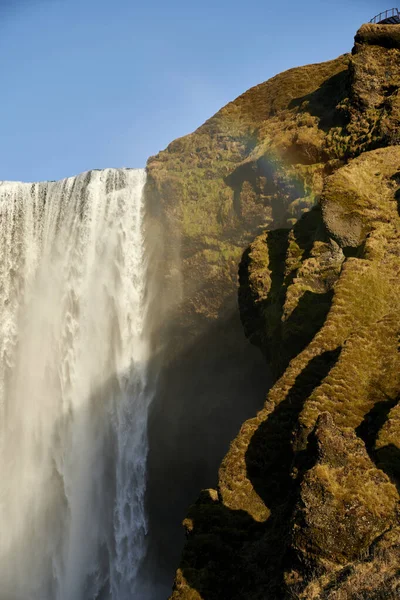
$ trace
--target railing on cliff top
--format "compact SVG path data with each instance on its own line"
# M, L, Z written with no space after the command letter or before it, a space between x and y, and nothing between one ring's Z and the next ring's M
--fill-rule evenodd
M398 8L392 8L380 13L370 20L370 23L374 23L376 24L380 23L391 24L400 24L400 13Z

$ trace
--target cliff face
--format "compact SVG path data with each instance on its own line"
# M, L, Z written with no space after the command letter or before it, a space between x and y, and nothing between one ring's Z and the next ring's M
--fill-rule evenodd
M258 415L245 421L222 462L216 489L204 490L184 521L187 538L172 596L173 600L320 598L331 599L399 597L400 527L399 523L400 433L399 275L400 267L400 148L399 144L400 26L367 25L358 31L353 52L328 63L294 69L250 90L223 109L193 134L174 142L148 164L148 193L165 231L166 292L179 291L179 299L170 302L172 355L180 356L190 341L203 340L202 353L222 352L229 360L216 389L230 392L219 406L222 413L236 410L239 401L229 380L243 364L244 387L254 407L251 375L245 368L247 352L229 319L235 314L238 264L240 313L247 338L262 349L276 381ZM214 434L212 407L219 397L210 393L200 409L208 408L208 425ZM174 391L191 393L185 402L197 402L197 379ZM210 388L214 386L215 362L211 359L206 377ZM185 366L199 364L196 352Z
M198 331L205 322L216 319L224 302L236 286L238 264L244 248L258 232L292 222L315 203L317 195L321 192L324 173L332 171L337 162L338 151L332 130L340 132L344 115L337 116L333 108L346 96L349 56L344 56L331 62L294 69L250 90L224 108L194 133L171 143L166 150L148 161L148 193L163 218L166 235L166 268L172 275L178 259L182 275L182 295L184 314L180 311L179 320L187 319ZM301 106L310 104L312 108L305 112Z
M193 134L174 142L163 152L149 160L146 191L148 207L153 215L154 237L159 237L164 258L159 264L160 278L164 277L163 295L168 306L165 329L159 333L168 350L151 413L149 429L150 440L148 501L152 544L149 555L151 576L170 583L183 546L182 516L201 488L216 484L219 464L241 424L261 407L271 380L268 367L259 351L246 340L239 316L237 296L237 272L243 251L253 238L267 227L292 221L315 202L316 193L321 190L325 156L323 152L325 133L317 128L318 118L307 114L300 128L307 140L314 136L318 147L310 164L308 140L304 151L300 140L296 156L290 158L285 154L297 134L295 125L302 117L294 99L312 92L326 81L326 90L316 102L333 106L332 95L343 96L349 56L324 64L295 69L251 90L226 107ZM339 88L329 84L331 78L340 80ZM279 127L283 132L278 141Z

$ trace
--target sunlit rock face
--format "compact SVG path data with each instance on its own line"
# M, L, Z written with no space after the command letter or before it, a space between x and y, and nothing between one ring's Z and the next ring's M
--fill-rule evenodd
M4 182L0 184L0 411L0 531L0 596L20 600L78 600L131 598L137 587L138 569L145 553L146 520L144 506L148 408L153 394L150 367L148 245L145 239L143 189L146 177L143 170L110 170L90 172L58 182L33 184Z
M217 114L192 135L173 144L150 164L150 174L167 200L173 188L181 201L183 219L190 208L196 217L203 198L217 209L206 221L208 247L193 245L186 264L201 264L211 255L214 232L231 217L232 231L241 223L252 238L239 263L239 305L246 336L264 352L275 380L262 409L244 422L220 465L216 487L202 491L184 519L186 542L174 583L172 600L249 600L395 598L399 596L400 524L399 516L400 460L399 247L400 229L399 192L400 153L398 143L400 70L399 26L368 25L359 30L352 53L330 62L290 70L248 91ZM220 259L215 268L215 278L222 278L229 261ZM185 187L178 187L188 171L191 175ZM193 227L187 229L189 240L197 238ZM207 184L200 185L206 168Z

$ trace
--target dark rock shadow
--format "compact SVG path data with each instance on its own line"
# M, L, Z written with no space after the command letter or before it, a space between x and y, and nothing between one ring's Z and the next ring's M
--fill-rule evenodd
M220 502L203 496L191 509L188 516L193 521L194 531L188 535L181 563L184 577L190 586L199 592L204 600L276 600L287 597L283 582L285 555L290 539L290 517L297 498L296 491L298 483L292 479L291 472L295 455L292 446L292 436L300 413L307 398L318 387L337 361L341 348L313 358L297 378L287 396L258 428L255 432L246 453L247 474L255 490L272 513L266 523L257 522L247 512L230 510Z
M287 252L289 248L289 229L280 229L269 231L265 240L268 252L271 285L266 298L261 300L252 289L250 278L250 257L251 247L244 252L239 268L239 302L241 318L246 336L263 351L275 374L281 375L291 359L306 347L323 325L332 303L334 279L326 282L326 291L316 292L306 290L300 298L294 310L286 320L282 320L287 288L292 284L297 275L300 265L310 257L314 241L327 239L322 223L320 208L316 207L301 218L292 229L296 242L302 252L300 264L288 274L285 273Z
M297 303L296 307L283 325L282 342L285 345L290 346L287 355L287 360L289 361L305 349L324 324L332 303L334 293L333 288L324 293L316 293L306 290Z
M400 187L395 193L395 197L397 204L397 210L399 217L400 215Z
M398 188L394 193L394 197L396 201L397 205L397 210L399 217L400 215L400 187L398 187ZM392 175L391 179L396 185L400 186L400 171Z
M261 301L252 293L252 283L249 278L251 246L244 251L239 267L239 293L238 293L240 316L245 333L252 343L259 346L263 352L267 352L266 343L259 333L267 330L268 339L274 337L276 326L276 320L280 318L285 297L285 291L283 285L284 279L285 259L288 247L289 229L279 229L268 232L265 242L268 248L269 260L268 268L271 272L271 286L266 299Z
M199 494L200 489L216 486L220 462L228 450L230 441L236 436L243 421L253 416L262 405L271 382L271 377L265 360L259 351L245 339L235 299L230 298L222 309L220 318L206 327L201 335L195 338L192 343L183 345L181 350L161 371L158 381L157 392L150 410L147 505L149 520L149 549L145 567L148 577L171 588L176 568L179 564L185 539L182 522L190 505ZM185 329L172 332L171 338L184 339Z
M293 231L296 242L303 251L302 257L302 261L307 260L310 256L314 241L326 241L327 237L326 231L323 223L320 205L316 205L303 215L293 226Z
M290 109L297 107L313 116L318 117L319 121L318 127L326 132L333 127L345 127L349 121L348 115L343 111L338 110L338 106L344 99L348 97L350 85L349 82L349 74L348 70L344 70L324 82L318 89L311 93L301 97L293 99L289 105Z
M400 449L393 444L389 444L375 450L375 461L377 466L385 472L396 486L400 494Z
M356 434L364 441L368 454L377 467L385 472L400 492L400 449L393 444L389 444L380 448L376 448L376 443L380 432L389 418L390 411L397 405L400 400L399 396L394 398L386 397L386 399L375 403L373 407L365 416L362 422L356 430Z
M252 439L246 454L247 472L256 492L268 507L272 509L285 501L292 486L291 469L294 457L294 451L292 445L293 433L306 400L317 387L319 387L339 358L341 347L331 351L327 351L313 358L298 376L285 399L280 402L266 420L259 426Z

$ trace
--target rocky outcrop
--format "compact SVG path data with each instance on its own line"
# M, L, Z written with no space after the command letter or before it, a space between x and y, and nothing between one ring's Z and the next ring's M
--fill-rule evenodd
M400 542L398 513L399 455L398 401L400 389L399 319L400 309L398 276L400 268L399 234L400 222L396 197L400 146L367 152L339 170L327 180L322 196L322 206L330 206L335 216L335 205L363 206L361 213L368 215L368 226L357 248L345 245L355 223L350 209L337 220L329 218L329 230L324 220L324 210L317 208L302 219L291 231L265 233L253 242L242 265L242 310L247 331L252 335L259 331L257 340L274 365L278 378L261 412L243 425L222 463L212 505L194 505L189 514L188 540L172 598L186 598L185 586L196 589L203 599L225 598L395 598L399 580L396 571ZM233 569L236 575L234 589L225 597L226 579ZM315 306L325 315L314 324ZM346 178L354 184L347 188L341 184ZM308 237L300 235L307 223ZM370 572L380 573L375 579L368 576ZM291 317L298 310L301 318ZM330 243L329 233L337 239Z
M344 94L349 56L325 63L294 69L252 89L224 108L190 136L175 141L163 152L149 160L146 192L152 239L159 239L164 260L158 262L159 278L164 277L163 298L167 306L164 330L160 330L160 342L169 350L164 355L164 368L158 382L158 392L152 406L149 428L150 441L148 499L151 544L148 568L153 579L170 583L183 546L182 517L200 488L216 485L218 467L240 425L261 407L271 380L269 369L260 353L245 338L239 316L237 296L237 275L242 253L254 236L266 228L297 221L297 217L314 204L321 189L326 156L324 148L325 132L318 127L319 118L301 111L296 99L313 93L322 86L323 90L313 104L316 108L326 106L329 112ZM281 197L281 189L285 189L284 202Z
M343 117L337 117L335 106L346 96L349 56L345 55L333 61L294 69L250 90L228 105L192 134L171 143L167 149L148 161L148 180L147 193L152 202L157 219L162 217L165 236L165 268L181 293L179 320L198 333L202 325L215 319L237 283L237 266L244 248L255 235L264 230L293 222L314 204L322 189L323 174L334 169L338 154L335 142L327 134ZM182 278L176 282L177 262Z
M400 80L398 26L362 26L352 53L327 63L294 69L250 90L223 109L193 134L175 142L148 163L148 192L156 218L164 221L166 290L179 290L179 302L171 302L172 356L182 350L188 371L199 358L195 351L188 363L185 347L202 339L202 352L216 359L207 363L208 392L197 385L197 376L174 392L192 407L203 399L196 417L206 414L207 427L218 436L210 405L220 402L210 388L228 391L223 409L227 415L238 406L239 398L230 384L231 374L240 372L246 351L237 354L239 337L231 336L228 316L235 314L238 265L240 314L247 338L261 349L276 381L259 413L243 423L221 465L215 489L204 490L185 518L186 543L174 584L173 600L276 600L284 598L371 599L398 597L399 522L400 386L399 320L400 310L400 243L398 109ZM244 374L245 392L252 398L252 378ZM229 358L221 372L216 354ZM180 449L190 459L190 443Z
M290 548L294 555L291 568L286 575L286 583L291 595L306 598L311 597L336 598L338 593L345 597L372 597L368 594L379 592L383 597L394 597L396 590L396 567L400 554L398 518L398 495L395 486L384 472L376 466L369 456L362 440L350 429L343 430L335 426L332 416L328 413L321 413L308 443L308 459L315 465L305 473L300 486L299 494L292 518ZM372 565L381 573L378 581L371 580L368 575ZM304 577L305 573L314 573L310 582ZM377 550L385 550L384 559Z

